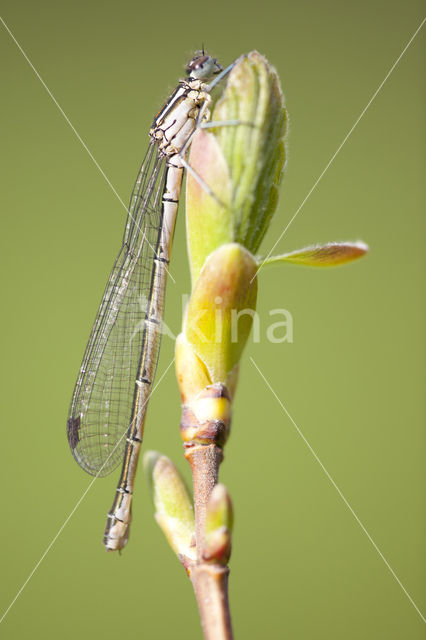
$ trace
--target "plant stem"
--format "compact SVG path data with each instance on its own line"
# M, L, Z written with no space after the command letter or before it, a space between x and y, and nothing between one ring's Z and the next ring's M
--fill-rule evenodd
M229 568L216 565L205 564L198 564L192 569L191 578L199 609L205 640L232 640L233 638L228 596L228 584Z
M219 466L223 458L223 452L221 448L214 444L204 445L197 444L190 446L186 446L185 456L191 467L193 482L194 502L196 526L196 536L197 558L198 562L202 562L202 552L206 514L206 506L213 488L218 481Z
M219 467L223 457L222 448L214 444L205 445L188 443L185 447L185 456L191 467L193 481L196 533L197 561L188 571L193 586L199 609L205 640L232 640L233 637L228 596L228 585L229 567L205 562L203 558L203 553L206 513L206 506L213 488L218 480Z

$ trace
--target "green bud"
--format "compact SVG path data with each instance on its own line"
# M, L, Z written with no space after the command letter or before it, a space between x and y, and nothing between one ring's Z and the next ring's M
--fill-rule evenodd
M144 469L149 481L156 513L155 518L162 529L174 551L191 559L195 559L195 549L193 545L195 532L195 525L193 505L184 481L176 467L169 458L155 451L147 451L143 457Z
M206 514L206 520L203 550L203 559L208 562L212 563L225 565L228 563L231 552L231 536L233 521L232 502L225 486L221 484L217 484L213 489L207 505Z
M205 527L206 533L210 533L215 530L224 527L231 532L233 527L233 511L231 499L225 485L219 483L215 485L212 491L207 505L206 518L206 525Z

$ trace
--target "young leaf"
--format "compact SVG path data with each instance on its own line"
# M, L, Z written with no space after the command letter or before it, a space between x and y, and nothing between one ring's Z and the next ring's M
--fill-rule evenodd
M341 265L352 261L364 256L368 251L368 246L359 240L358 242L332 242L321 245L313 245L281 255L268 257L265 259L261 257L257 257L257 261L260 266L274 265L286 262L290 263L316 267L329 267Z

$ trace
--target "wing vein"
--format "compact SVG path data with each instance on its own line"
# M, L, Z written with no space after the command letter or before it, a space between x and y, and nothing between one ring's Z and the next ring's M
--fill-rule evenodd
M130 425L133 403L133 392L145 336L145 319L152 290L152 276L154 268L154 257L160 235L162 210L161 203L167 167L165 158L159 154L155 143L151 142L136 179L132 193L121 247L109 277L85 352L72 399L67 430L69 443L73 454L80 466L90 474L104 476L113 471L121 463L125 441L124 435Z

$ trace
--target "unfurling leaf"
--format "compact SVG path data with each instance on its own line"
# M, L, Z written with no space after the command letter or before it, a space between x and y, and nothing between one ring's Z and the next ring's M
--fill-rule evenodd
M196 354L207 369L212 383L218 382L227 383L230 374L239 361L250 332L256 305L257 292L256 263L253 255L239 244L234 243L221 246L208 257L193 290L184 321L184 332L187 342L191 344Z
M302 249L293 251L282 255L272 256L266 258L258 257L257 261L260 266L274 265L286 262L290 263L316 267L329 267L341 265L352 261L364 256L369 250L368 245L360 241L356 242L332 242L321 245L320 244L308 246Z
M286 158L285 141L287 117L278 77L275 70L263 56L254 51L239 58L228 77L224 88L212 111L211 122L218 123L216 127L198 131L192 143L189 162L201 180L188 173L186 204L188 243L193 286L208 255L223 244L237 242L253 253L257 250L270 223L278 201L278 188Z

